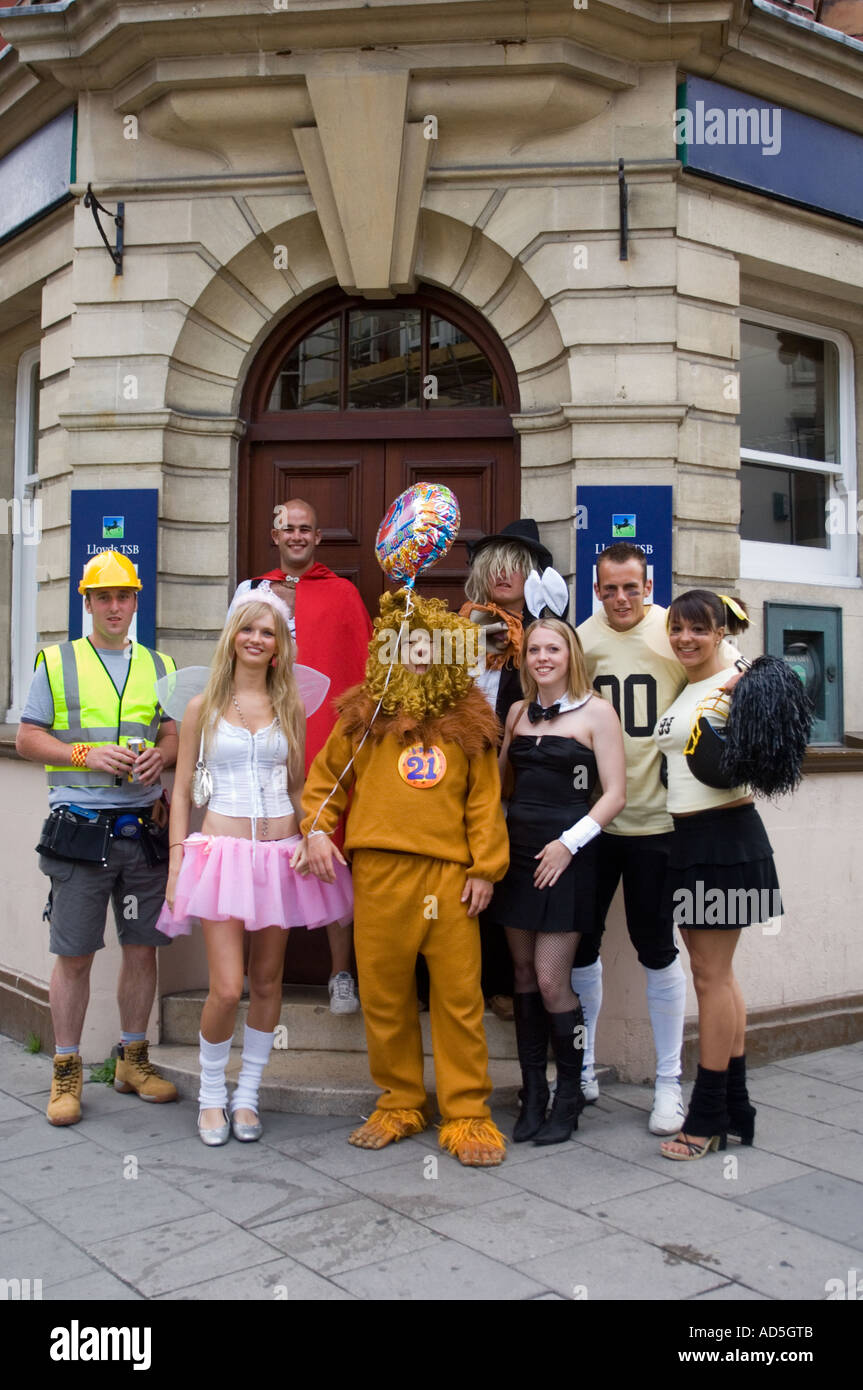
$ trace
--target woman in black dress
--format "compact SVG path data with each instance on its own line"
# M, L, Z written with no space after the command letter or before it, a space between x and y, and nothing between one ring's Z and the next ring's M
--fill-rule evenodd
M516 778L507 816L511 855L509 872L496 889L492 907L495 920L505 927L515 972L515 1014L519 1059L522 1071L522 1108L513 1133L514 1142L557 1143L571 1137L580 1109L584 1021L579 1001L571 987L571 968L580 933L593 931L596 847L594 839L625 805L625 762L620 722L611 705L592 694L579 641L572 627L554 617L533 622L525 634L521 678L525 699L512 707L506 723L500 761L503 782L510 765ZM557 1087L551 1115L545 1119L549 1096L546 1072L549 1033L557 1065ZM601 795L591 805L598 782Z

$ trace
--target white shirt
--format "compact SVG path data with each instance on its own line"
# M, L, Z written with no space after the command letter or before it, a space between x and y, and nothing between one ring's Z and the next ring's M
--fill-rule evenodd
M209 801L209 809L218 814L255 819L266 817L273 818L290 815L294 809L287 790L287 760L289 753L288 743L277 721L253 735L248 729L230 724L222 718L217 724L204 758L213 780L213 789Z

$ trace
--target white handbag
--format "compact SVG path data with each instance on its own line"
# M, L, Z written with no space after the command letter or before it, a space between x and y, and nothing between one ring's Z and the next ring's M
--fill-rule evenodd
M202 730L198 759L195 767L192 785L192 799L196 807L204 807L212 795L212 775L204 760L204 738Z

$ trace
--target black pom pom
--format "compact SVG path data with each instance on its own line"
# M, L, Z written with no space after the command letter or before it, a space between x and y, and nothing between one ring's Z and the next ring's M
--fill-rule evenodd
M757 792L769 798L793 791L801 780L801 769L810 733L814 709L801 681L783 659L765 654L756 660L734 688L729 715L725 729L726 739L721 766L733 785L748 784Z

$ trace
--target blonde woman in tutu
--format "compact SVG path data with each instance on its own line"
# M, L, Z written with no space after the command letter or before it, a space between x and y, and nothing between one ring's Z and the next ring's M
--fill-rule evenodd
M283 964L288 930L295 926L317 927L352 920L352 896L349 871L341 864L331 885L307 874L296 812L302 794L306 713L293 671L293 650L284 603L267 591L249 594L229 612L213 661L206 689L187 704L182 723L170 820L170 861L165 906L157 926L169 937L191 932L191 918L201 918L209 966L209 992L201 1015L198 1135L209 1147L226 1143L230 1134L247 1143L262 1136L257 1094L281 1008ZM244 932L249 932L249 1005L239 1078L228 1112L226 1073L238 1004L242 993ZM203 755L213 783L201 833L188 835L193 781L203 736Z

